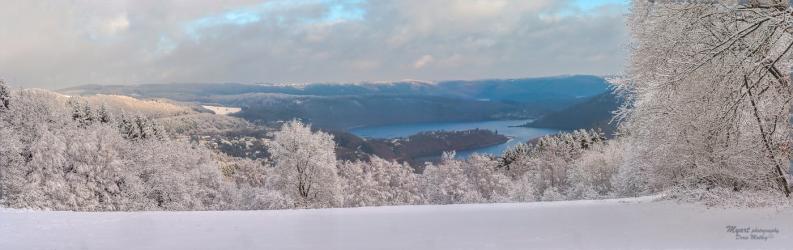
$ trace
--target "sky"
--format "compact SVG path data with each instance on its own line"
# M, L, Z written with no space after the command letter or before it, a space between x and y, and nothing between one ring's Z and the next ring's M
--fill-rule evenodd
M569 74L619 74L623 69L627 54L627 33L623 22L628 0L226 0L125 0L111 1L87 0L54 1L34 0L0 0L0 78L13 86L55 89L84 84L196 83L203 82L278 83L389 81L408 79L439 80L530 77Z

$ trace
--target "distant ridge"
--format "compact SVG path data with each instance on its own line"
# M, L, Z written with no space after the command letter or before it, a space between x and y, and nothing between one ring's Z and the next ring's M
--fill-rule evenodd
M613 111L617 110L622 103L621 99L610 91L597 95L584 102L576 104L556 112L549 113L534 121L523 125L527 127L550 128L568 130L598 128L611 137L616 130L617 124L611 121L613 115Z
M566 99L571 97L592 96L605 92L609 86L602 77L587 75L572 75L535 78L466 80L459 80L432 82L412 80L385 82L335 83L281 84L206 83L180 83L129 85L84 85L56 90L67 95L84 95L105 94L126 95L135 97L164 98L179 100L190 100L202 97L217 95L232 95L256 93L272 93L292 95L334 96L345 95L425 95L454 97L468 99L484 99L520 102L530 102L536 100Z
M143 99L162 98L205 105L240 107L241 111L233 115L250 121L265 124L297 118L322 128L345 129L356 126L371 126L404 123L439 122L453 122L516 119L533 119L584 101L592 97L608 91L608 84L602 77L587 75L573 75L537 78L465 80L429 82L410 80L393 82L333 83L317 83L297 85L281 84L197 83L152 84L140 85L86 85L58 90L63 94L76 96L101 94L122 95Z

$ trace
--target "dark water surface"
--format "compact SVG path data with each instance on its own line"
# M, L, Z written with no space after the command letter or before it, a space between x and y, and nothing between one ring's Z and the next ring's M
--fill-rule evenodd
M549 129L518 127L510 127L525 124L528 120L506 120L502 121L457 122L451 123L430 123L408 124L355 128L350 130L350 132L359 136L367 138L390 138L405 137L422 132L435 131L459 131L480 128L494 131L511 138L508 142L498 145L477 149L457 152L457 158L465 158L474 153L500 155L507 149L513 146L545 135L557 133L559 130Z

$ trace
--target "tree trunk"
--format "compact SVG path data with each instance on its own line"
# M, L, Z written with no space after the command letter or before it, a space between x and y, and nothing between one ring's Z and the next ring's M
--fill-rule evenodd
M748 77L744 74L744 84L747 90L748 95L753 109L753 113L756 119L762 139L763 143L768 154L771 159L774 163L775 167L775 171L778 176L775 178L778 184L787 197L790 197L791 192L788 183L781 165L779 161L777 160L773 150L769 136L766 134L764 126L758 110L756 102L748 82Z

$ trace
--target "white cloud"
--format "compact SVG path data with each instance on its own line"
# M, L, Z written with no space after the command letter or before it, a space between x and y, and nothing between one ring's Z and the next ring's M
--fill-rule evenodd
M416 60L413 65L414 68L419 69L423 68L434 61L434 57L431 55L423 55L423 56Z
M127 19L126 14L123 14L116 17L110 19L106 21L102 27L103 32L109 35L111 35L127 30L129 27L129 20Z

